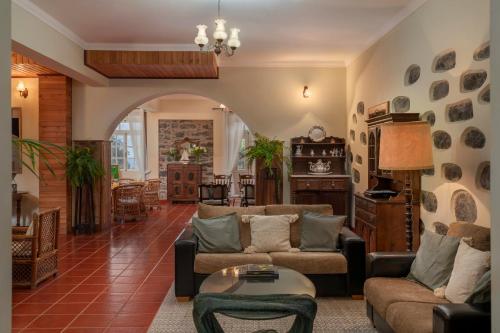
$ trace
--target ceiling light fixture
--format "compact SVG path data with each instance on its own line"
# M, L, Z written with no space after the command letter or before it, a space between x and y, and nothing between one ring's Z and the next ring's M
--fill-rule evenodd
M304 98L308 98L311 97L311 93L308 87L309 86L304 86L303 92L303 96Z
M226 20L222 19L220 14L221 10L221 0L218 0L218 16L215 20L215 30L213 34L213 38L215 39L215 43L209 44L209 40L206 32L207 26L202 24L196 26L198 30L198 33L194 40L195 44L197 44L200 48L202 52L205 47L206 51L214 51L217 56L221 54L224 51L227 56L231 56L234 55L236 49L240 47L241 43L238 35L241 29L235 28L230 28L230 35L227 43L223 42L227 39L228 35L225 29Z
M19 82L16 87L16 89L19 93L21 97L26 98L28 97L28 90L25 86L23 82L24 81L19 81Z

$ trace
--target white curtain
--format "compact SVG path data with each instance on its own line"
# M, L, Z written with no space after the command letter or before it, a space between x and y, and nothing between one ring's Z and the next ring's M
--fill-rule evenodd
M134 109L127 117L130 127L129 137L130 137L134 155L136 159L138 171L138 176L139 180L144 180L145 168L145 146L144 135L145 137L144 111L141 109Z
M242 138L243 138L246 126L243 122L237 115L232 112L224 112L224 117L226 133L225 143L226 143L226 156L225 163L224 172L228 175L232 174L237 165L239 159L240 147ZM236 179L233 179L232 184L232 191L234 194L235 188Z

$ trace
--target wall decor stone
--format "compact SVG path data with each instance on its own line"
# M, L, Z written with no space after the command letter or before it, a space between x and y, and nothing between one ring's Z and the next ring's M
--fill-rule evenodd
M479 149L484 148L486 142L486 138L482 131L477 128L473 127L467 127L462 134L461 139L462 143L466 145L468 147L475 149Z
M395 113L402 113L407 112L410 108L410 100L408 97L404 96L397 96L399 97L395 97L392 102L392 106Z
M420 115L420 120L425 121L427 121L430 125L431 127L434 126L436 119L436 117L434 111L427 111Z
M490 56L490 43L489 41L479 46L475 51L473 57L474 60L479 61L485 60L489 58Z
M455 182L459 181L462 177L462 170L460 166L456 164L452 163L443 163L442 166L442 176L447 180L451 182Z
M361 115L364 115L364 102L359 102L357 105L357 113Z
M477 207L474 199L470 193L465 190L456 190L452 196L451 203L452 211L457 221L469 222L472 223L476 221L477 217Z
M432 137L435 148L440 149L446 149L450 148L452 143L452 139L450 135L446 132L442 130L438 130L434 132L433 131Z
M473 105L471 99L465 99L460 101L446 106L446 117L449 122L465 121L473 118Z
M448 231L449 228L448 225L445 224L437 221L432 224L434 227L435 232L440 235L446 235Z
M431 84L430 91L430 97L431 101L436 101L441 99L445 97L449 94L449 82L446 80L438 80L440 81L435 81Z
M434 168L425 169L421 171L421 174L427 176L434 176L435 174L435 168L433 167Z
M479 92L478 97L478 102L481 104L489 104L490 102L490 84L488 84Z
M357 124L357 118L356 114L353 114L352 116L352 120L353 124Z
M347 161L349 161L352 165L353 160L353 156L351 148L352 147L348 144L346 149L346 153Z
M355 141L356 134L354 130L351 129L350 132L350 137L352 141Z
M461 77L460 85L461 89L461 92L467 92L476 90L480 88L485 82L487 78L487 72L484 70L470 70L463 73Z
M360 140L363 145L366 145L367 143L367 134L365 132L361 132L360 135Z
M453 50L446 50L441 53L437 56L435 58L432 67L433 72L444 72L450 70L454 68L456 64L456 52Z
M363 163L362 156L361 156L358 154L356 154L355 160L357 161L355 162L361 165Z
M413 64L409 66L405 74L405 80L404 78L405 85L411 85L418 81L419 77L420 79L421 70L420 66L416 65L417 64Z
M355 183L359 183L360 181L360 173L357 169L353 168L352 171L353 169L353 178Z
M476 175L476 184L478 188L490 191L490 161L486 161L479 164Z
M421 199L422 205L425 210L429 212L435 212L437 211L438 203L436 195L432 192L422 190L421 193Z

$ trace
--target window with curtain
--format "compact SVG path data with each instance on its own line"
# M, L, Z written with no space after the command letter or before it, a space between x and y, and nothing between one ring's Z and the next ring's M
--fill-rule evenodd
M138 171L138 166L137 159L135 154L130 131L130 125L128 120L123 120L117 127L114 133L111 138L111 163L114 165L119 165L120 170L125 171Z
M248 162L246 156L245 158L245 153L246 149L249 145L250 134L248 130L248 128L245 128L242 139L241 138L239 153L239 157L237 165L237 170L239 171L243 171L248 169Z

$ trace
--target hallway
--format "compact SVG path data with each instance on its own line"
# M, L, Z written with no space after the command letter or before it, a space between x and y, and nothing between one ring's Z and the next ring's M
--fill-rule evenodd
M20 289L13 290L13 332L83 332L90 333L105 332L138 333L146 331L174 279L174 241L196 209L196 205L172 205L168 203L162 205L162 210L150 212L149 217L143 221L127 223L123 225L115 225L110 232L88 236L78 236L64 235L59 238L59 273L56 279L49 279L33 291Z

